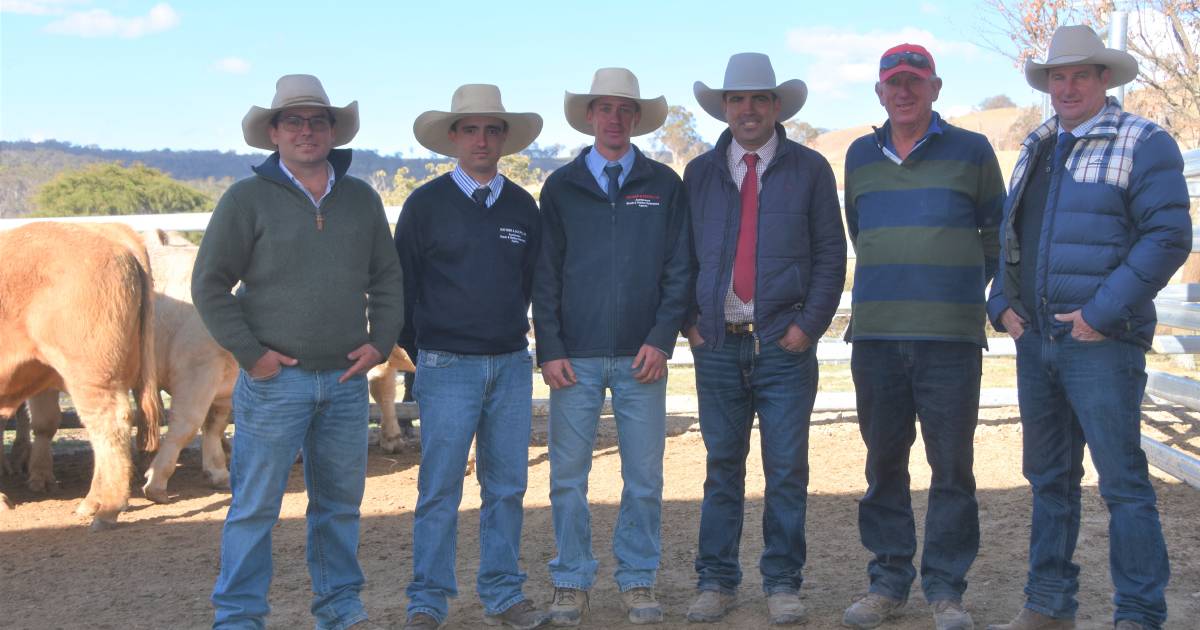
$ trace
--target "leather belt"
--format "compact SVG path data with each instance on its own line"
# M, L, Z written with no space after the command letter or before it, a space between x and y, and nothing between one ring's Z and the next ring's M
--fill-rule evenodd
M755 331L754 322L748 322L744 323L725 323L725 329L728 334L739 335L744 335L751 334Z

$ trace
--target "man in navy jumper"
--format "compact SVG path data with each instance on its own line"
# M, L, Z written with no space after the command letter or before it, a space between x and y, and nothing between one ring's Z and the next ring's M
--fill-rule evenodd
M846 337L853 341L852 366L860 431L867 448L867 490L858 507L861 543L874 555L868 565L870 592L845 610L844 626L873 629L904 606L917 573L913 561L917 544L910 494L909 457L919 416L926 457L932 471L920 574L922 589L934 612L936 630L970 630L974 623L961 602L967 573L979 549L979 527L973 468L973 439L977 422L985 322L985 290L997 263L999 245L997 237L1004 194L1003 179L993 150L985 137L948 124L932 109L942 86L932 55L922 46L902 43L882 53L875 91L888 116L886 124L852 143L845 160L845 203L848 232L857 250L851 326Z
M542 190L543 242L535 289L534 314L538 357L546 383L551 387L549 442L552 510L558 554L548 565L556 591L550 611L554 625L577 625L588 606L588 592L594 581L598 563L592 555L587 486L598 421L606 390L612 391L624 487L612 545L617 567L614 575L631 623L657 623L664 617L653 591L661 550L660 533L665 435L666 362L674 347L686 308L690 277L685 206L680 179L671 169L644 156L631 142L631 136L654 132L666 118L666 99L641 99L637 78L625 68L608 68L597 71L589 94L566 94L566 119L576 130L595 137L594 145L549 176Z
M1192 245L1188 197L1178 145L1164 129L1144 118L1124 112L1119 102L1106 96L1106 89L1133 81L1138 72L1136 60L1126 52L1107 48L1088 26L1062 26L1053 35L1044 64L1029 60L1024 68L1028 84L1049 94L1055 114L1026 137L1012 177L1002 225L1001 267L992 286L987 310L995 327L1015 338L1025 474L1032 488L1033 502L1025 606L1003 630L1042 630L1075 628L1079 567L1072 560L1081 522L1081 484L1085 443L1099 477L1099 490L1109 510L1110 570L1115 589L1114 623L1117 629L1158 628L1165 622L1169 564L1145 456L1140 446L1141 404L1146 383L1145 352L1150 346L1157 318L1152 300L1186 258Z
M408 317L398 343L419 349L413 396L420 405L422 458L413 528L413 579L408 588L407 629L433 629L446 622L449 598L457 595L455 571L457 517L463 489L463 473L473 437L476 441L477 474L482 494L480 521L481 556L476 585L488 624L533 629L545 620L521 592L526 575L518 567L531 423L532 367L527 348L527 314L540 233L539 213L531 195L497 172L498 159L526 148L541 130L542 120L536 113L506 113L495 85L469 84L456 89L449 112L426 111L414 122L414 134L423 147L458 159L454 170L414 190L404 204L394 239L405 276L405 310Z
M833 173L828 162L816 152L787 139L781 122L797 114L808 94L804 82L794 79L778 84L768 56L743 52L729 58L723 87L709 88L699 81L694 84L695 97L706 112L729 125L714 149L689 162L683 179L691 208L693 238L699 270L687 333L695 361L701 432L708 453L696 564L698 595L686 613L690 622L714 622L722 618L734 604L742 573L738 557L744 514L746 461L757 412L765 480L764 547L759 564L771 624L800 624L806 617L799 595L806 555L805 523L808 470L808 427L819 379L815 344L831 323L844 283L846 248Z

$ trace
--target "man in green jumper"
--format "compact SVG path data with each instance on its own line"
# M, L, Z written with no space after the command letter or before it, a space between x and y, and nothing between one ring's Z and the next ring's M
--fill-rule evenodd
M360 505L365 483L369 401L366 372L390 354L403 322L402 275L380 198L367 183L346 175L352 151L332 148L351 142L359 127L357 103L334 108L316 76L288 75L280 78L271 108L252 107L242 121L243 135L250 146L274 151L249 177L234 184L219 200L197 255L191 294L204 323L217 342L232 353L242 368L234 392L235 432L231 465L232 500L223 529L220 572L211 598L215 608L214 628L264 628L269 610L267 598L271 577L271 535L297 452L302 452L309 499L307 554L317 628L339 629L366 625L367 614L358 595L365 581L357 559Z
M999 249L998 230L1005 193L995 153L984 136L949 125L932 109L942 86L931 54L922 46L901 43L881 55L876 93L889 118L882 127L854 142L848 150L844 177L847 226L857 254L851 326L846 337L854 342L851 362L861 434L867 447L867 492L859 503L859 536L874 558L868 563L869 593L846 609L843 624L853 628L874 628L903 607L917 573L913 563L917 542L909 491L908 460L918 417L932 474L920 575L922 589L933 610L937 630L970 630L974 623L962 604L966 574L979 548L979 528L973 471L973 437L977 420L985 314L985 287L995 271Z

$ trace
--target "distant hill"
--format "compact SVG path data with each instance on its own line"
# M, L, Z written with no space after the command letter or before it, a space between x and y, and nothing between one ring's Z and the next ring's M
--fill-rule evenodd
M0 218L19 216L31 210L32 197L40 186L63 170L76 169L94 162L117 162L127 165L138 162L165 172L173 178L190 184L215 198L232 182L250 175L252 166L261 162L265 155L207 150L174 151L169 149L138 151L83 146L52 140L43 142L0 141ZM384 170L388 179L401 167L408 167L411 175L424 176L426 163L443 162L447 159L422 159L385 156L371 150L355 149L350 174L369 181L377 171ZM548 172L564 163L567 159L536 157L531 159L532 166Z

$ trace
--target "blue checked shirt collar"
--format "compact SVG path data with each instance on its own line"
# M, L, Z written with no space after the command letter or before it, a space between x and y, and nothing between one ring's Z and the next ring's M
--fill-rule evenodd
M485 206L489 208L493 205L500 195L503 186L504 180L503 176L498 173L486 184L481 184L475 180L469 175L458 164L451 173L452 179L464 194L474 202L473 192L482 185L486 185L491 190L485 202Z
M282 157L278 163L281 170L290 181L308 197L315 207L319 207L321 201L331 190L335 182L335 172L331 164L327 161L325 162L328 175L328 180L325 189L320 198L314 197L310 191L299 181L287 167Z
M602 191L608 191L608 177L604 170L609 161L600 154L594 146L584 155L585 164ZM632 169L635 155L631 144L627 151L616 162L621 165L622 169L618 179L618 187L623 185Z

